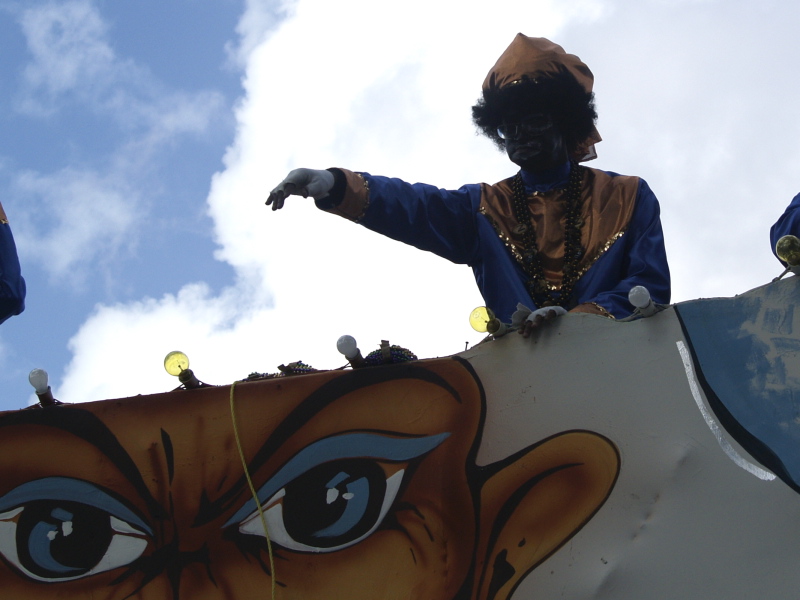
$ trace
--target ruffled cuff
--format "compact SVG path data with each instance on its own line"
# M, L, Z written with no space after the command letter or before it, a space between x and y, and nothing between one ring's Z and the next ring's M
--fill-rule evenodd
M365 214L369 205L369 184L362 174L343 169L333 168L328 170L334 175L335 184L328 196L315 201L317 207L327 212L338 215L353 221L358 222Z

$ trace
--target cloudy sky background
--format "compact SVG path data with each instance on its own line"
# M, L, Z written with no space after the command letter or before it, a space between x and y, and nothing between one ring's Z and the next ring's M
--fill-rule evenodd
M576 0L572 1L372 0L140 0L0 1L0 197L11 221L29 291L26 312L0 325L0 410L21 408L34 400L26 375L34 366L47 369L57 399L76 402L164 391L178 383L163 371L162 360L170 350L184 350L200 380L220 385L300 359L319 369L344 365L334 346L339 335L351 333L366 355L385 338L425 357L452 354L481 339L466 323L470 310L481 303L470 269L406 247L315 209L309 200L295 198L276 214L263 205L267 194L291 168L340 166L448 187L505 178L515 171L505 157L476 133L469 117L485 74L517 32L551 38L586 61L595 74L601 142L594 167L645 177L659 198L673 279L673 301L734 295L770 281L781 269L769 250L768 230L800 187L800 120L797 115L800 5L782 0Z

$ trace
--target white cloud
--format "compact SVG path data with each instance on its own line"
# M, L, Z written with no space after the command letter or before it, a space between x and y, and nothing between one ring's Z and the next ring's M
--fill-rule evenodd
M364 0L302 0L281 6L290 16L278 25L267 20L270 4L251 1L241 21L241 56L246 58L245 95L236 109L237 137L225 156L225 170L214 177L208 203L220 249L216 256L237 268L238 284L216 297L184 290L176 297L99 309L72 342L75 358L65 378L65 390L93 390L82 398L102 398L113 394L85 374L114 347L157 364L173 346L204 358L194 361L199 377L211 383L226 383L253 370L273 372L279 363L301 359L321 369L341 364L333 344L343 332L355 335L365 353L386 338L426 357L454 353L480 338L467 327L467 314L481 302L469 269L404 246L314 209L310 200L294 199L278 214L262 205L268 192L291 168L341 166L453 187L469 182L498 180L512 173L506 158L474 133L469 109L478 96L484 75L517 32L551 37L586 60L596 75L602 142L596 167L645 176L661 200L677 301L705 295L731 295L767 281L778 271L767 245L768 228L790 200L797 128L792 119L797 91L788 67L763 63L775 55L796 56L797 42L789 32L770 42L781 47L749 54L777 18L796 23L797 9L755 20L743 3L725 4L728 19L717 19L722 1L686 2L680 15L660 2L589 1L576 3L506 1L494 3L415 0L396 5ZM117 395L169 388L145 375L145 364L131 358L131 383L124 389L101 372L93 375ZM764 105L771 76L783 93ZM780 136L772 126L779 121L785 126Z
M247 300L231 290L219 297L212 297L206 285L196 284L184 287L177 296L168 295L159 301L147 299L127 305L99 306L84 327L69 343L76 357L68 368L69 375L58 389L58 396L71 402L129 395L134 388L139 393L162 391L178 385L177 381L165 372L161 362L168 352L178 349L187 353L200 378L214 377L213 362L207 359L207 354L226 349L219 345L213 350L201 342L213 336L220 340L231 337L233 316L241 318L244 313L242 305ZM85 360L85 356L91 356L93 360Z
M33 60L24 70L26 92L20 107L27 112L46 114L55 110L53 102L58 96L68 92L86 93L86 87L95 92L108 85L118 67L116 58L106 39L107 28L96 9L89 0L76 0L69 2L60 3L52 2L31 8L22 13L20 20Z
M245 10L236 27L236 32L239 37L237 41L226 44L226 49L230 66L238 70L245 69L250 56L254 49L263 42L266 36L276 28L279 22L290 16L296 2L292 0L276 0L272 2L265 2L261 0L245 0Z
M159 151L174 144L185 136L201 137L223 115L224 99L220 93L212 91L205 91L191 94L180 92L169 92L145 101L141 101L126 97L116 98L116 113L123 119L129 122L129 127L141 130L116 150L111 168L119 174L131 180L135 180L141 171L153 163Z
M15 216L15 233L20 250L27 258L38 261L54 278L75 283L91 262L94 268L108 263L114 254L129 243L127 234L134 222L138 200L137 193L125 181L91 171L67 168L53 174L45 175L29 172L19 174L14 183L13 193L25 201L25 211Z
M791 98L797 94L797 84L791 76L790 58L798 53L798 43L792 33L800 16L799 7L770 1L757 14L747 2L683 2L677 11L660 1L616 2L617 10L595 28L574 36L596 74L601 133L604 137L597 166L644 176L660 198L668 253L673 274L673 300L681 301L699 297L732 295L768 282L779 267L769 250L768 231L798 189L797 171L792 162L800 129ZM724 23L718 18L722 10L726 16Z

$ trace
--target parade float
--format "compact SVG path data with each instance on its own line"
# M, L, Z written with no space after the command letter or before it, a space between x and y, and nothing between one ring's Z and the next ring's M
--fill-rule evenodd
M338 343L350 365L322 372L296 362L269 374L255 373L232 385L202 384L181 353L170 353L164 365L182 381L173 392L76 404L54 400L41 371L31 373L41 404L0 415L0 596L5 600L64 599L77 600L168 599L223 600L341 598L437 600L714 598L796 598L800 584L798 528L800 519L800 280L793 275L732 298L700 299L660 308L638 298L636 315L625 321L572 313L547 323L527 340L480 310L472 318L492 333L481 343L451 356L417 360L410 351L387 344L363 357L352 338Z

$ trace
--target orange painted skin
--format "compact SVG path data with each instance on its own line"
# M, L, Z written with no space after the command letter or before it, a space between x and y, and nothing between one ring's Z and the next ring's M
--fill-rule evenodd
M449 358L353 371L338 371L236 384L234 395L240 437L253 481L266 511L273 548L278 599L506 599L524 576L572 536L598 510L612 489L619 469L618 453L608 440L590 432L567 432L539 443L497 465L475 466L485 407L483 388L467 363ZM138 600L247 600L270 597L272 583L266 539L243 474L232 427L229 386L75 405L65 405L0 414L0 584L3 599ZM96 557L62 572L48 568L48 539L67 544L83 525L76 516L87 505L87 515L105 524L113 516L112 543L89 539L79 547L97 547ZM45 542L25 559L27 537ZM338 483L341 472L350 476L348 487ZM355 518L334 508L354 507ZM39 521L55 525L41 535Z

